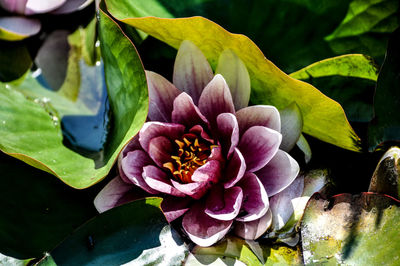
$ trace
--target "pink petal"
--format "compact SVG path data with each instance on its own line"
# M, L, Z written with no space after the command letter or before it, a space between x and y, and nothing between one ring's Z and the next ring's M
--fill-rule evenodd
M147 166L143 167L143 171L142 176L144 180L147 184L148 186L157 191L178 197L183 197L186 195L185 194L181 192L171 185L171 183L166 173L157 167L152 165Z
M209 160L202 166L196 169L191 177L192 181L199 182L217 183L221 176L221 165L219 161L215 160Z
M186 93L182 93L173 101L172 121L173 123L182 124L189 128L190 128L196 125L204 125L204 126L208 125L208 121L201 113L198 107L194 105L192 98Z
M224 156L222 155L222 151L220 146L216 147L214 147L211 151L211 153L209 157L208 156L208 160L216 160L220 162L221 163L223 163L225 160Z
M206 85L209 83L213 76L213 72L207 60L203 54L196 45L190 41L186 40L181 43L181 44L177 54L174 67L173 78L173 82L177 88L182 91L186 92L192 97L195 104L197 104L201 94Z
M159 136L163 136L168 138L173 141L180 138L184 132L185 126L178 124L169 123L153 122L146 122L143 126L139 133L139 141L143 149L147 152L149 152L149 144L152 139Z
M65 0L28 0L26 4L25 13L27 15L46 13L56 9L61 6L67 1Z
M207 119L211 125L211 129L217 129L216 120L218 115L222 113L235 113L234 107L231 94L227 85L224 79L221 75L217 74L204 89L200 97L198 106L202 114L204 114Z
M146 71L146 77L148 82L149 98L149 107L148 118L153 121L167 122L171 122L171 115L173 108L173 103L175 99L181 92L171 83L166 79L160 75L156 73L150 71Z
M266 214L259 219L253 221L247 222L235 222L234 229L235 234L245 239L255 240L265 233L271 225L272 223L272 213L270 209L269 209Z
M263 184L267 192L268 196L272 196L280 192L290 185L297 176L300 169L298 163L287 153L279 149L275 156L269 161L267 165L255 173Z
M220 220L229 221L234 219L239 213L241 206L243 197L243 193L241 187L234 187L227 189L223 189L225 188L219 186L215 186L211 191L207 199L205 213L211 217Z
M144 151L140 150L134 150L136 151L128 152L126 157L121 160L121 168L123 175L121 173L121 178L124 178L125 182L129 182L138 186L144 190L151 194L157 194L158 192L147 185L142 176L143 168L144 167L152 164L152 162L148 155Z
M103 212L115 207L134 200L141 198L145 196L142 192L134 189L136 188L132 185L124 182L117 176L108 183L99 193L94 200L94 204L98 212L102 213Z
M226 167L225 170L224 187L227 188L233 187L236 183L240 181L244 174L246 169L246 164L243 156L240 151L236 148L235 148L232 156L228 162Z
M261 126L253 126L246 131L241 138L238 147L240 151L245 159L246 164L247 168L246 171L253 172L258 170L265 166L275 155L279 148L282 138L281 134L274 130Z
M94 1L92 0L68 0L66 3L57 9L51 12L53 14L67 14L84 9L86 7Z
M0 6L6 10L12 13L24 14L26 4L27 0L0 0Z
M286 223L287 223L294 212L293 199L303 196L302 195L304 187L304 177L299 175L299 178L295 179L288 187L281 192L270 198L270 208L272 213L273 219L272 230L276 231L284 227Z
M279 111L273 106L265 105L257 105L255 106L251 106L241 109L236 112L236 117L239 125L240 135L243 135L245 131L251 127L256 126L262 126L267 127L276 131L280 132L281 128L281 124L280 115Z
M223 151L226 156L226 158L230 158L239 141L239 130L238 123L234 114L228 113L223 113L218 115L217 119L218 131L218 138L221 144Z
M225 49L221 54L219 58L216 73L221 74L225 79L230 89L236 110L238 110L247 106L249 102L251 88L250 77L246 67L242 60L230 49Z
M199 136L205 140L206 140L213 144L214 142L213 140L203 128L203 127L199 125L194 125L189 131L189 133L193 133Z
M175 197L167 195L163 197L163 200L161 204L161 208L168 222L170 223L181 216L189 210L189 206L192 200L189 198L179 198L179 200Z
M205 247L210 246L215 243L219 240L223 238L229 230L231 226L233 221L225 221L217 220L204 213L204 207L202 203L197 203L191 207L189 211L185 214L182 221L182 225L184 230L188 235L191 240L198 245Z
M121 153L123 158L124 157L125 157L128 152L135 150L142 149L142 148L139 141L139 134L136 134L128 143L123 149Z
M268 196L262 184L256 175L252 173L247 172L241 180L241 181L236 184L241 187L243 191L243 200L241 212L242 210L246 214L238 216L235 220L243 222L252 221L260 218L267 213L269 207L269 203Z
M167 162L171 161L171 155L173 150L173 146L170 140L167 138L163 136L152 138L149 144L149 153L148 153L153 160L159 167L163 167L163 164Z
M174 187L183 193L195 199L199 199L207 192L210 187L210 183L209 185L208 182L195 182L183 184L171 179L171 182Z

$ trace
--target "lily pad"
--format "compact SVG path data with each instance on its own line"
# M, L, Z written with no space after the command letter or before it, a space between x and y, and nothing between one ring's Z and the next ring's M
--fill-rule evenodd
M111 20L108 16L100 12L101 44L102 54L105 65L105 77L108 89L108 97L112 113L112 125L108 133L103 149L95 159L82 155L74 150L65 146L60 124L60 117L57 111L58 106L56 102L52 105L50 97L44 102L42 97L35 102L20 93L22 89L13 89L8 85L0 84L0 98L2 102L0 109L0 150L35 167L53 174L70 186L80 189L88 187L100 181L107 175L124 145L137 133L146 119L148 106L147 84L143 67L135 49L133 45L121 31L117 24Z
M166 220L160 208L162 198L147 198L142 200L138 200L110 210L99 215L85 224L65 240L55 249L50 253L53 259L57 265L121 265L125 263L130 263L133 265L181 265L187 253L187 248L178 235L171 227Z
M331 48L338 54L357 52L367 54L375 57L384 55L387 41L390 34L400 25L398 15L400 3L396 0L353 0L350 4L347 14L341 23L330 35L325 38L328 42Z
M400 202L391 197L380 194L372 193L362 193L361 195L341 194L333 197L327 200L323 199L319 194L315 194L310 200L307 206L303 219L301 227L302 241L304 261L305 265L318 265L322 264L335 265L376 265L380 264L389 265L394 265L398 263L399 255L400 242L398 241L400 220Z
M43 256L44 252L51 250L72 231L89 219L96 215L96 211L92 203L93 198L98 190L93 190L79 191L65 186L63 183L52 176L44 172L33 168L16 159L1 153L0 158L0 206L0 253L19 259L25 259Z
M232 34L211 21L201 17L171 19L152 17L137 18L134 13L130 15L127 1L106 0L109 12L120 21L136 28L160 40L177 49L183 40L190 40L200 48L214 69L223 50L230 49L244 62L249 72L252 85L251 101L255 104L270 104L282 109L295 100L299 106L303 115L304 123L304 132L322 140L347 149L359 151L359 139L348 122L341 106L336 102L322 94L311 85L289 77L268 60L254 43L244 35Z

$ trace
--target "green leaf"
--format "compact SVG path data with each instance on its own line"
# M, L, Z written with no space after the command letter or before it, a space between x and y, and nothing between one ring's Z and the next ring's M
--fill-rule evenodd
M75 190L66 186L61 182L50 175L27 165L20 161L1 153L0 156L0 213L0 253L20 259L25 259L42 256L44 252L51 250L71 232L83 223L96 214L92 201L98 191L92 189L83 191Z
M30 264L31 259L24 260L20 260L12 257L6 256L2 254L0 254L0 265L20 266L26 266Z
M400 28L392 34L388 44L388 47L386 57L379 74L375 92L374 103L375 116L368 129L368 133L369 137L368 141L370 151L374 150L379 145L385 142L392 141L400 141L400 113L396 111L400 105L400 77L398 73L400 73L400 53L398 48L400 45Z
M60 116L57 109L61 108L56 101L52 106L51 98L37 97L40 92L36 91L33 95L29 95L37 86L24 89L22 84L17 90L12 90L3 84L0 84L0 97L2 104L0 108L0 150L35 167L53 174L70 186L81 189L88 187L100 181L107 175L124 145L137 133L145 121L147 114L148 102L147 85L142 64L133 45L123 34L117 24L104 14L100 12L101 44L102 54L105 65L105 76L108 89L108 97L112 111L113 126L109 130L104 148L94 159L65 146L60 126L60 120L66 118ZM31 101L18 91L23 91L26 96L33 96L37 101ZM53 94L54 98L61 101L60 97ZM96 82L91 86L97 86ZM66 111L70 110L70 104ZM34 82L31 78L30 83Z
M51 255L57 265L119 265L130 262L135 265L180 265L186 256L187 250L186 246L180 239L176 232L172 230L165 218L160 208L162 198L147 198L142 200L138 200L112 209L99 215L85 224L59 245L56 249L51 252Z
M122 9L110 8L111 14L119 20L147 33L177 49L182 41L187 39L193 42L202 50L214 69L223 50L230 49L245 63L250 75L252 86L251 101L255 104L271 104L279 108L285 107L295 100L298 104L304 117L304 132L325 141L350 150L359 150L357 143L359 139L349 124L340 105L322 94L311 85L291 78L284 73L265 57L255 44L245 36L229 33L218 25L202 17L170 19L157 18L153 17L135 18L131 15L118 11ZM107 0L107 6L112 7L117 1L120 7L128 1L121 1Z
M307 80L311 78L316 78L330 76L336 76L353 77L372 80L373 81L377 81L378 71L377 67L371 58L367 56L359 54L349 54L326 59L312 64L306 67L295 72L290 74L291 77L296 79Z
M369 57L357 54L350 54L326 59L315 63L289 75L294 78L303 80L312 84L322 92L333 99L339 102L343 107L350 121L361 122L368 122L372 119L373 113L373 101L374 87L376 83L378 70L373 60Z
M278 264L287 265L297 265L301 264L301 251L297 248L291 248L281 245L272 245L267 243L263 244L255 241L247 241L237 237L229 236L222 241L215 245L210 247L204 247L196 246L192 251L187 260L185 265L242 265L237 263L238 261L246 264L247 265L274 265Z
M301 227L304 261L306 265L318 265L322 264L333 265L376 265L380 264L387 265L394 265L398 263L398 251L400 247L398 236L400 232L398 224L400 217L400 202L390 197L384 195L371 193L364 193L360 195L340 194L328 200L323 199L317 194L312 197L308 203Z
M373 56L382 56L385 51L385 41L390 33L394 31L399 25L399 20L398 16L399 4L398 0L354 0L350 3L347 15L333 33L326 37L332 49L338 54L343 53L359 52Z

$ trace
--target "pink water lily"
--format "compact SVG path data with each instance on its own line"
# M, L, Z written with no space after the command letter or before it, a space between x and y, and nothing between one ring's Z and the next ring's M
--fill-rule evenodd
M279 111L274 106L260 105L247 107L250 94L250 80L249 75L242 61L229 49L221 53L215 76L203 53L191 41L184 41L179 48L174 68L173 84L161 76L153 72L147 71L150 103L149 107L148 120L138 134L125 148L119 158L119 176L112 180L99 194L95 200L95 207L101 212L136 198L142 197L143 193L138 193L138 187L148 195L155 195L163 198L162 209L169 223L181 217L183 229L193 242L201 246L210 246L225 236L228 231L233 228L236 234L247 239L254 239L266 232L272 221L272 215L269 204L269 197L277 194L291 184L298 174L300 165L287 153L279 149L282 139Z

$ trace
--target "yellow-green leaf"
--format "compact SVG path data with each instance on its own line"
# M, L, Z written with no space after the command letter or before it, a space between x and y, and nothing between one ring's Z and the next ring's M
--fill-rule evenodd
M243 35L230 33L215 23L202 17L179 18L175 19L148 17L136 18L134 13L130 13L123 8L125 1L108 0L106 2L110 12L115 18L144 32L160 40L177 49L183 40L189 40L196 44L205 55L215 70L219 56L225 49L232 49L245 64L249 72L252 85L251 101L255 104L271 104L280 109L295 101L300 105L304 120L304 132L324 141L346 149L356 151L360 149L358 145L359 139L349 123L342 108L338 103L324 95L310 84L289 77L266 58L256 45L247 37ZM120 8L112 8L116 4Z

